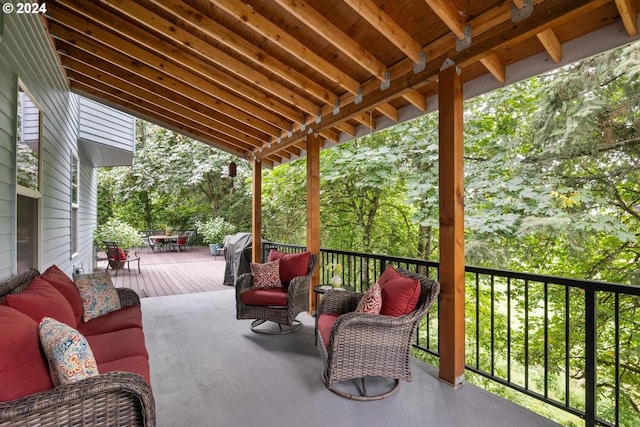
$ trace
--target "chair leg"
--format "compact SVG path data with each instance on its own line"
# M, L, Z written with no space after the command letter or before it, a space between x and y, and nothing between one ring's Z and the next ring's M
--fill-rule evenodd
M396 392L397 392L400 386L400 379L394 379L394 383L392 387L388 390L382 393L374 395L368 395L366 390L365 381L365 377L360 378L362 386L362 393L360 394L349 393L345 391L341 390L334 386L326 386L331 392L341 397L346 398L350 400L363 401L369 401L380 400L390 396ZM324 373L323 376L323 380L327 385Z
M261 334L272 335L280 335L292 333L298 331L302 326L301 321L294 319L291 326L284 325L274 322L269 321L269 322L274 323L278 325L278 330L276 331L272 329L260 328L257 327L261 325L268 321L263 319L258 319L251 322L250 328L253 332Z

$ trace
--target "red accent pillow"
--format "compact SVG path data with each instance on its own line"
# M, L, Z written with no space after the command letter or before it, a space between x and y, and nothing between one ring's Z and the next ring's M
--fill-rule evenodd
M379 314L381 309L382 303L381 290L377 281L367 290L360 300L355 311L355 312L360 313L365 313L375 315Z
M13 308L25 314L38 323L45 317L49 317L73 327L76 326L75 316L72 307L64 296L50 284L40 277L36 277L25 291L18 294L8 294L2 304Z
M65 297L73 310L76 320L76 325L78 325L83 314L83 302L79 292L73 281L61 270L55 265L51 265L45 272L40 275L40 277L49 283Z
M279 260L272 261L262 264L252 262L250 266L253 278L253 289L277 288L282 287L282 285L279 274Z
M268 261L280 260L280 278L283 284L287 284L296 277L302 276L306 276L309 268L309 264L311 253L307 251L299 253L283 253L276 250L272 250L269 254Z
M404 276L397 271L391 264L387 268L378 281L381 288L382 306L380 312L381 315L385 315L399 317L410 313L416 308L420 294L420 283L418 279L414 279Z
M41 349L38 331L38 323L26 315L14 309L0 305L0 357L0 401L11 401L32 394L47 390L53 387L47 363Z
M123 249L119 248L119 260L121 261L125 261L127 259L127 255L125 251Z

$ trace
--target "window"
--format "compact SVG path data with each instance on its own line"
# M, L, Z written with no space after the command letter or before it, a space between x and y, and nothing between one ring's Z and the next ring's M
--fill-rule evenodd
M78 251L78 222L79 200L79 160L77 156L72 154L71 159L71 253L72 257L76 256Z
M20 84L17 101L17 132L16 155L16 191L17 195L16 236L17 273L21 273L32 267L39 268L39 241L40 237L39 228L41 189L41 145L40 138L41 110Z

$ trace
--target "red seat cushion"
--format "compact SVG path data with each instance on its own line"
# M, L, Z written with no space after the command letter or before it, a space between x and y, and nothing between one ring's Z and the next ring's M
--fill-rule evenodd
M242 303L248 305L271 306L287 306L287 290L281 287L279 288L270 288L256 289L254 288L242 293L240 298Z
M282 253L276 250L272 250L269 254L269 258L268 261L274 261L279 258L280 264L279 270L280 274L280 279L283 284L288 284L293 278L301 276L306 276L309 268L310 252L292 253Z
M40 345L38 330L38 323L25 314L9 307L0 305L0 357L0 401L11 401L28 395L47 390L53 387L48 367Z
M84 336L98 335L129 328L142 328L142 314L139 306L127 306L98 317L86 322L82 319L77 328Z
M151 385L149 363L148 359L142 356L133 356L102 363L98 363L98 369L101 374L108 373L106 372L122 371L134 373L142 376L149 385Z
M387 269L383 272L378 281L381 287L382 305L380 312L381 315L394 316L396 317L408 314L415 310L420 294L420 284L419 280L406 277L400 274L392 265L388 265Z
M59 291L67 300L73 310L76 320L76 325L69 325L74 326L78 325L83 314L83 302L78 289L70 278L61 270L56 265L52 265L44 272L39 276L46 281Z
M148 354L145 345L143 330L139 328L129 328L104 334L85 336L93 352L101 374L100 364L116 360L134 356L144 356L148 361Z
M318 333L320 334L323 343L328 350L330 335L331 331L335 323L339 317L339 315L329 314L324 314L319 316L318 321Z
M49 317L75 328L76 324L75 314L68 301L59 291L46 281L37 276L25 291L18 294L8 294L2 304L13 308L29 316L38 323L45 317Z

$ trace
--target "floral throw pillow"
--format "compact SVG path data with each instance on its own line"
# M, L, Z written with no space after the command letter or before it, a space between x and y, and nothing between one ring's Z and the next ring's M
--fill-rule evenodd
M75 329L52 318L44 317L39 326L39 332L41 344L48 361L51 378L54 386L72 383L87 378L99 375L95 358L85 337Z
M356 313L379 314L381 309L382 305L381 289L377 281L368 289L360 300L356 309Z
M121 308L120 300L117 291L112 283L110 274L106 272L78 275L74 274L73 278L83 300L83 318L85 322Z
M262 264L251 262L251 269L253 277L253 288L258 289L266 289L283 287L279 274L279 267L280 261L278 260L273 261Z

